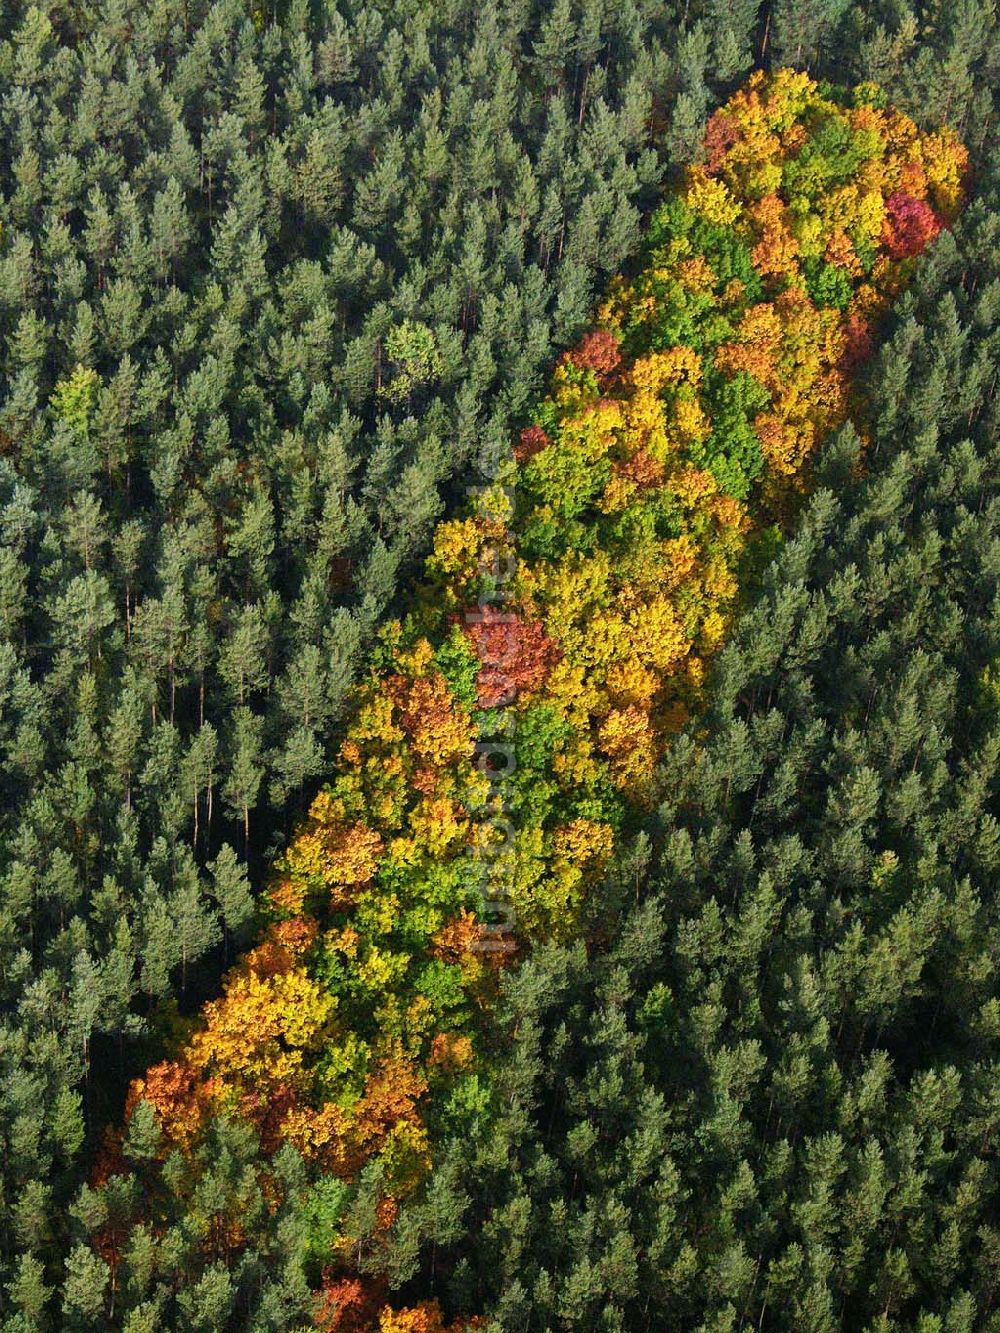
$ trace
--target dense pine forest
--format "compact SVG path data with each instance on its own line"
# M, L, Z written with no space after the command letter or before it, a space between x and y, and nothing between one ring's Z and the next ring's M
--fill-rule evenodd
M0 1329L418 1333L521 1330L774 1330L942 1333L1000 1329L998 873L1000 720L1000 170L994 102L1000 59L993 3L515 0L489 5L414 0L10 0L0 27Z

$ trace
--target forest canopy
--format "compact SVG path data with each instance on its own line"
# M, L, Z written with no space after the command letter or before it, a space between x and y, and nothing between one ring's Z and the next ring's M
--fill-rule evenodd
M707 122L704 156L653 215L637 276L614 285L595 326L559 360L550 391L465 513L440 523L408 616L381 629L372 672L352 699L333 780L311 804L309 821L277 863L267 906L274 920L227 980L178 1058L155 1066L130 1089L125 1142L105 1152L98 1174L142 1186L95 1243L113 1271L122 1263L130 1230L161 1210L176 1215L204 1177L203 1146L220 1116L255 1128L265 1158L291 1144L327 1204L306 1250L328 1258L319 1324L339 1328L356 1269L353 1204L358 1188L376 1188L374 1243L431 1170L438 1141L486 1124L494 1110L490 1034L498 965L532 942L573 938L588 891L597 894L620 840L650 815L657 761L700 704L705 670L733 615L748 552L792 515L816 446L847 417L852 372L871 350L876 319L909 280L917 257L958 214L968 159L951 131L922 132L869 85L848 96L821 92L807 75L786 70L755 76ZM240 1213L218 1214L230 1254L242 1246ZM489 924L488 908L506 907L504 927ZM143 1127L137 1158L130 1131Z
M995 866L997 241L993 90L1000 61L991 6L661 3L352 4L351 0L18 0L0 13L0 683L0 1329L157 1330L777 1329L954 1330L994 1327Z

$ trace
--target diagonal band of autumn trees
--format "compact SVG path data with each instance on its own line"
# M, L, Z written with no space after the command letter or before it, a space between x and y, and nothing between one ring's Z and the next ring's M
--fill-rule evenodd
M592 329L562 359L502 475L458 517L442 522L407 616L384 627L367 681L357 690L332 782L315 798L304 826L276 866L259 943L232 970L180 1052L132 1084L123 1134L108 1148L98 1176L104 1190L131 1171L145 1182L141 1198L105 1229L97 1249L114 1270L137 1226L156 1226L172 1195L195 1196L206 1129L221 1115L250 1123L269 1153L291 1144L321 1183L312 1249L327 1277L316 1320L322 1328L443 1328L432 1308L377 1314L357 1286L350 1205L356 1181L378 1169L378 1225L384 1229L431 1168L434 1143L489 1113L490 1007L499 962L481 949L484 902L506 894L516 910L518 942L574 936L582 900L598 887L624 832L640 824L654 796L657 756L699 703L707 665L738 608L742 577L778 542L819 442L851 413L852 370L871 352L879 314L905 286L918 256L960 209L967 156L953 132L923 133L869 84L845 94L789 70L755 76L709 120L702 156L653 216L641 270L612 284ZM505 782L510 831L498 833L496 795L480 754L501 727L514 761ZM241 1246L241 1219L206 1230L206 1255L229 1257ZM497 562L513 562L512 597L495 612L467 618L468 608L495 603ZM476 846L503 838L484 861Z

